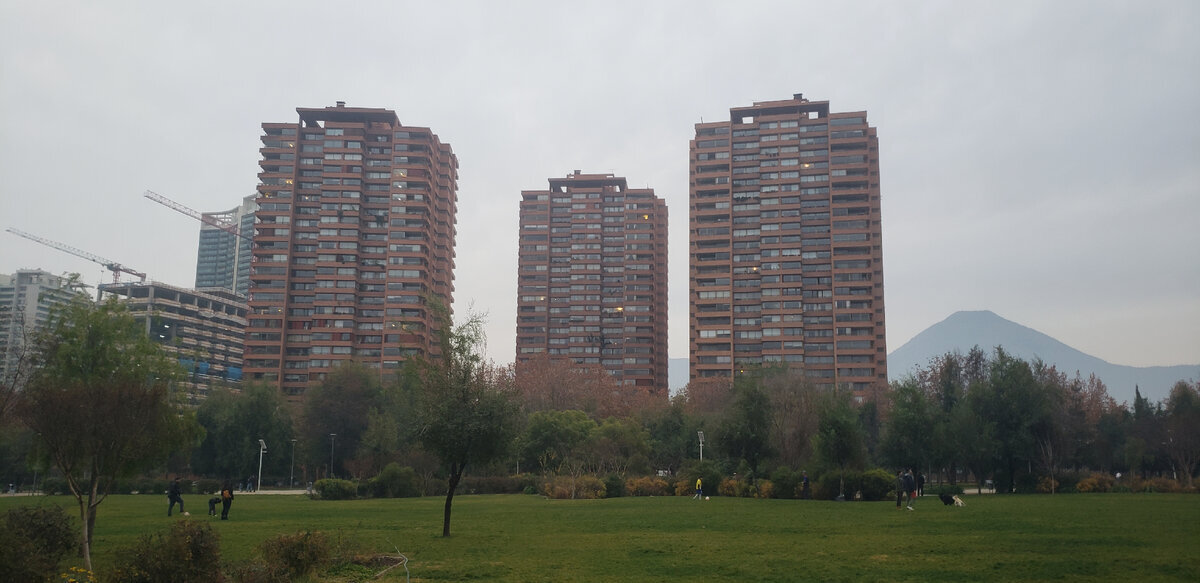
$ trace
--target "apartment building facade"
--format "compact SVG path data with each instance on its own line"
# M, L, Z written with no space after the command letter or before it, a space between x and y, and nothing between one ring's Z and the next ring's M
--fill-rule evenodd
M577 170L563 178L550 178L548 190L523 190L520 204L516 359L519 364L543 353L552 359L569 359L579 365L599 365L621 385L667 397L667 207L651 188L630 189L626 178L608 174L582 174Z
M264 123L249 292L250 311L246 337L245 374L248 379L277 383L288 397L299 397L311 383L318 382L336 365L350 359L381 370L381 377L393 373L412 355L439 355L434 333L440 323L430 301L440 302L449 312L454 288L458 163L452 149L428 128L405 126L391 109L347 107L340 101L335 107L297 109L299 120L291 123Z
M847 387L860 396L887 383L878 145L876 129L868 124L866 111L831 113L828 101L811 101L798 94L789 99L731 108L729 121L695 124L695 137L690 143L689 291L691 379L730 378L749 367L786 366L796 370L818 387Z
M0 274L0 382L19 384L30 371L30 364L33 335L36 330L47 323L53 309L57 306L78 298L82 287L69 278L55 275L40 269L22 269L11 275Z

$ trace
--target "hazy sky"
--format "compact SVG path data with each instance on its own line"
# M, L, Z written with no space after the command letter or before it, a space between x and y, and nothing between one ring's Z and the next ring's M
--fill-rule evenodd
M431 127L460 157L456 309L488 313L490 354L501 363L514 359L518 205L522 189L545 189L548 179L579 170L625 176L631 187L653 187L670 212L670 356L687 357L688 142L698 121L727 120L729 109L802 93L839 111L865 110L880 139L888 350L956 311L987 309L1113 363L1140 366L1200 363L1200 2L1074 2L326 2L0 1L0 228L15 227L126 264L168 284L193 286L199 223L141 196L149 188L200 211L227 210L256 189L262 121L295 122L295 107L353 106L393 108L404 124ZM79 273L92 285L112 278L101 266L0 231L0 274L26 268Z

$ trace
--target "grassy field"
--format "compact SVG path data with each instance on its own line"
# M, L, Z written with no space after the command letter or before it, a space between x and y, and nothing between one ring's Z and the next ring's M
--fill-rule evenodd
M945 507L933 497L919 500L915 511L895 510L894 502L862 503L715 498L705 503L677 497L627 498L587 501L551 501L535 496L460 496L455 499L451 538L441 539L442 498L325 502L280 495L238 496L229 521L209 520L203 496L186 496L191 520L209 521L220 534L224 560L247 561L260 541L277 534L317 529L353 543L365 552L394 553L396 548L409 557L412 581L844 581L1200 581L1200 496L1159 494L1069 495L965 496L966 508ZM94 557L99 571L110 565L114 551L179 518L165 517L165 496L113 496L99 508ZM50 498L0 497L0 510L32 502L64 504L74 517L73 498L59 496ZM404 580L403 569L394 569L384 580Z

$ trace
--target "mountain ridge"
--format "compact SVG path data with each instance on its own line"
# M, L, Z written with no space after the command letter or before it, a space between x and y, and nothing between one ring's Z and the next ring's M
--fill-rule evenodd
M934 358L955 351L965 354L976 345L991 354L998 345L1014 356L1029 361L1038 358L1057 367L1059 371L1073 377L1077 371L1084 379L1093 373L1106 385L1109 395L1119 402L1133 402L1135 386L1152 402L1164 399L1176 381L1200 378L1200 364L1188 365L1137 367L1114 364L1087 354L1035 329L1006 319L988 310L956 312L921 332L888 355L889 380L896 381L927 365Z
M1186 365L1139 367L1115 364L1087 354L1035 329L1006 319L988 310L956 312L921 332L888 355L889 381L897 381L929 364L932 359L955 351L965 354L977 345L990 355L998 345L1014 356L1030 362L1038 357L1072 378L1077 372L1085 379L1093 373L1106 385L1109 395L1118 402L1133 403L1135 386L1152 402L1164 400L1177 380L1200 380L1200 364ZM686 386L689 378L689 363L687 358L671 358L668 365L670 394L675 395Z

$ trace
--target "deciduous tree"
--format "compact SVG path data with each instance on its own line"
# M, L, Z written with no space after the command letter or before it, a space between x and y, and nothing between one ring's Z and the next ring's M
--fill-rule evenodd
M107 496L115 479L162 462L168 453L184 446L193 435L189 418L172 401L169 394L170 383L180 371L180 365L151 340L122 304L113 299L98 306L86 300L74 301L56 310L49 325L37 335L37 367L22 395L18 410L21 419L38 435L41 450L62 473L79 506L82 530L81 543L85 564L90 570L92 534L97 508Z
M483 319L475 314L460 324L451 326L445 308L436 310L445 322L441 328L441 358L422 360L422 418L420 438L425 447L441 459L448 472L448 485L444 510L443 537L449 537L453 497L467 467L474 464L486 464L507 452L516 433L518 402L511 369L496 367L485 362L481 354L484 341Z

